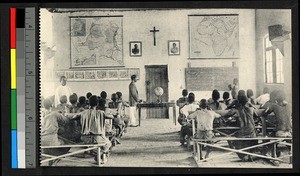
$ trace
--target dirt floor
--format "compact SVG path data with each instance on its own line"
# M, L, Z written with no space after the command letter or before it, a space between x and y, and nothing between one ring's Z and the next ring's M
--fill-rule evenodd
M124 135L121 140L121 144L114 147L108 160L104 167L164 167L195 168L198 166L193 157L192 150L189 150L185 147L180 145L179 140L179 135L180 125L175 125L171 119L143 119L140 127L128 127L128 131ZM198 167L209 168L278 168L291 169L293 164L282 163L278 166L273 166L269 161L262 159L255 159L251 162L242 162L237 156L235 152L222 157L213 159L206 162L202 162ZM89 155L79 155L76 157L69 157L69 159L74 159L82 163L62 160L56 166L89 166L85 163L95 163L94 159ZM210 157L223 153L225 151L216 150L212 150Z

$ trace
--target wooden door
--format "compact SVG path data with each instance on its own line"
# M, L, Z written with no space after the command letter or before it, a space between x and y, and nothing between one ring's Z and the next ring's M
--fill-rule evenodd
M155 87L162 87L164 91L163 95L161 97L161 101L164 102L168 102L168 74L167 65L148 65L150 66L145 66L146 76L145 82L146 88L146 100L148 103L152 103L157 102L157 97L154 92ZM165 108L151 108L147 109L147 118L167 118L169 117L168 112L168 108L164 107Z

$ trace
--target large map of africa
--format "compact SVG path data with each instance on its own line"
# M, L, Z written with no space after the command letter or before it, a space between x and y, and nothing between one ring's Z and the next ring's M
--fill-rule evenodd
M238 15L198 15L196 16L189 16L190 48L190 58L239 58L239 30Z

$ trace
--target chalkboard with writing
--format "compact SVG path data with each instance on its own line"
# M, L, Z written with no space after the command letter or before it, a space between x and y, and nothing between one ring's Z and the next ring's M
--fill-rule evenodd
M232 83L234 78L238 78L239 76L239 71L238 67L192 67L190 68L186 68L185 70L185 74L186 88L190 91L211 91L214 89L216 89L220 91L224 91L229 90L228 85Z

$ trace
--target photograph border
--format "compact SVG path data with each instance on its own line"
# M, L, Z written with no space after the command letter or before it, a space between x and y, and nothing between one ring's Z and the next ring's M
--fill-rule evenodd
M142 55L142 42L140 41L130 41L129 44L129 49L130 57L141 57ZM139 44L140 51L139 54L133 54L132 51L133 48L131 47L132 45L130 44Z
M180 55L180 49L181 51L180 44L180 40L168 40L168 54L169 56ZM177 44L178 48L178 53L172 54L170 46L171 43L177 43L178 41L178 46Z

